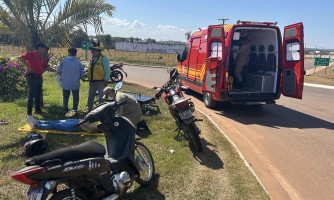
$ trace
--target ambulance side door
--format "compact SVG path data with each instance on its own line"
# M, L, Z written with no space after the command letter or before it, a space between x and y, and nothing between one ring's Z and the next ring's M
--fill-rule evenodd
M304 40L303 25L301 22L299 23L287 26L284 29L283 45L282 66L282 74L280 88L281 93L285 96L295 98L302 99L304 80Z
M188 79L195 80L196 71L199 52L200 40L202 38L193 38L191 42L190 51L188 67L188 73L187 75Z

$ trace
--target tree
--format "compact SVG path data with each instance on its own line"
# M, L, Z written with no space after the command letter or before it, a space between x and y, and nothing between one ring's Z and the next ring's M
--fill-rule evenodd
M154 39L149 38L145 41L148 43L156 43L156 40Z
M89 41L89 38L86 32L84 32L81 28L77 30L76 30L71 33L70 34L70 38L72 39L72 43L71 45L72 47L81 48L82 46L82 42L85 41Z
M87 31L87 25L93 25L97 34L103 31L101 19L100 15L104 13L111 17L115 7L107 3L103 0L21 0L17 0L13 1L9 0L2 0L3 4L0 5L0 22L7 26L13 35L15 37L20 39L28 50L33 50L36 43L43 42L49 45L53 39L63 46L69 47L71 43L71 39L68 33L82 26Z

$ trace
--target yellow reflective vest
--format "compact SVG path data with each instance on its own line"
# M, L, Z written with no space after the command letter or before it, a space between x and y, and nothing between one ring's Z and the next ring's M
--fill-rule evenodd
M102 63L102 59L104 56L102 53L94 63L93 62L93 58L90 62L90 63L88 67L88 74L87 72L88 80L91 81L104 80L105 76L104 67L103 69Z

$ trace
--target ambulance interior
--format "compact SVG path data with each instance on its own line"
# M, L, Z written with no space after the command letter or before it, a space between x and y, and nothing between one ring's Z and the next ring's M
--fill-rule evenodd
M260 93L275 93L276 89L278 74L277 65L278 67L278 44L277 31L272 28L246 27L235 28L233 35L229 65L229 94Z

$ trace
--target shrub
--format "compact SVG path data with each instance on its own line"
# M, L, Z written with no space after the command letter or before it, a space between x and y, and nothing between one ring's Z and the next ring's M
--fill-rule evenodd
M21 63L20 65L17 59L15 59L11 60L10 58L2 57L0 57L0 96L2 97L6 97L6 96L11 94L12 96L16 92L21 89L25 89L27 86L24 76L26 72L25 73L25 69Z

